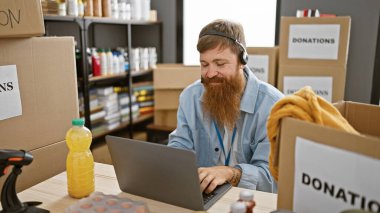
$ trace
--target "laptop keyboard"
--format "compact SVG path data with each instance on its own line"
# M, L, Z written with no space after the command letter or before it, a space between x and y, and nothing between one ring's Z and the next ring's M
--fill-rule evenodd
M217 193L215 193L215 191L208 194L204 193L203 194L203 203L205 204L211 200Z

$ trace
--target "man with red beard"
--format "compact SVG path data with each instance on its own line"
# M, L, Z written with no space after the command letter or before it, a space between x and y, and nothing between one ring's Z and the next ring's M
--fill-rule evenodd
M268 84L257 79L246 65L248 58L245 48L245 41L243 29L240 24L225 20L216 20L205 26L200 32L197 47L200 53L201 73L201 81L196 81L185 89L180 96L179 107L177 115L177 128L169 136L169 146L196 151L201 191L208 193L212 192L219 185L229 182L234 186L270 192L277 192L277 187L268 169L268 158L270 146L266 131L266 122L272 105L283 96L277 89Z

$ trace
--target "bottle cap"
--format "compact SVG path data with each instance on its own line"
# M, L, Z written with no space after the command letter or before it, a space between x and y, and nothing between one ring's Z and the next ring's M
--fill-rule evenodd
M72 121L72 125L77 126L83 126L85 122L84 123L84 119L80 119L82 118L78 119L73 119Z
M246 190L244 190L239 193L239 198L243 201L249 201L253 200L254 196L253 192Z
M232 204L231 207L231 213L245 213L246 211L246 207L245 203L241 202L236 202Z

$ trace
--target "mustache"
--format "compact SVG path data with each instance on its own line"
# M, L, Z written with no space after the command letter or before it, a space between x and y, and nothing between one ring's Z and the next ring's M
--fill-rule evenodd
M204 78L202 75L201 78L201 82L202 84L217 83L224 83L225 81L225 79L220 77L216 77L216 76L212 78Z

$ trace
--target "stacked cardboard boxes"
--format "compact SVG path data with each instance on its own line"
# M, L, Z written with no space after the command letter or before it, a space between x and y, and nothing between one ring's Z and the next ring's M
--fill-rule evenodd
M247 64L256 77L263 81L268 83L276 87L277 79L278 56L279 48L277 47L247 47L247 51L249 59L248 60L248 64Z
M344 99L347 57L348 52L350 29L350 17L324 18L307 18L281 17L280 43L279 62L279 70L277 87L286 95L290 94L307 85L311 86L316 93L331 102L336 102Z
M176 127L177 121L177 111L179 103L179 96L184 88L200 78L200 68L196 66L185 66L181 64L159 64L154 71L154 98L155 102L154 119L154 125Z
M278 194L278 209L287 209L296 212L342 212L349 209L361 209L370 212L378 212L380 208L380 193L379 189L380 169L380 117L380 106L349 102L340 102L335 105L346 119L360 134L354 134L291 118L284 118L281 123L279 142L279 171Z
M19 191L44 180L65 170L65 161L67 153L66 145L64 140L66 131L70 128L72 118L78 117L78 102L74 47L74 41L72 37L51 38L45 37L21 38L6 38L10 37L28 37L34 35L44 35L44 27L40 0L1 0L0 5L0 10L9 16L2 16L0 28L0 88L5 89L0 91L0 125L1 149L13 149L30 151L34 157L32 164L25 167L17 182L17 190ZM2 177L0 185L5 181L6 177Z

